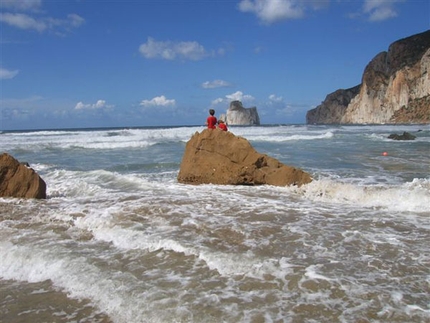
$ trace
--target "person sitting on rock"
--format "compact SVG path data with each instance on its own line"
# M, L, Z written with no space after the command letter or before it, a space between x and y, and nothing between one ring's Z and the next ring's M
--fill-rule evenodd
M224 131L227 131L228 130L227 126L224 122L223 120L219 120L218 123L218 128Z
M215 110L214 109L210 109L209 112L210 116L207 119L206 124L208 127L208 129L216 129L217 119L214 115L215 114Z

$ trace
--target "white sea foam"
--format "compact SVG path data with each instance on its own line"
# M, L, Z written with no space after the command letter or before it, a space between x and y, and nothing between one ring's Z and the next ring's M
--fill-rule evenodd
M0 242L0 252L2 256L2 261L0 265L0 276L4 279L11 279L32 282L40 282L51 279L55 286L59 287L66 291L70 297L81 299L87 298L92 300L95 304L119 322L136 322L136 316L145 319L145 312L139 310L138 301L133 296L132 279L130 275L111 272L103 272L95 266L88 263L84 257L74 257L70 255L59 256L59 253L45 247L43 250L36 246L29 247L15 246L9 243Z
M389 186L385 185L361 185L348 183L327 179L320 179L312 182L299 188L291 187L289 190L295 191L310 200L315 201L348 205L357 208L383 208L391 211L406 212L429 212L430 198L430 179L415 179L411 182L398 185Z
M263 141L278 142L299 141L304 140L302 141L313 140L330 139L334 137L334 132L330 131L320 134L293 134L287 135L283 134L283 135L276 134L270 135L272 134L248 134L246 138L252 141L260 141L265 142Z
M196 243L192 240L187 243L174 240L165 236L174 236L174 232L166 233L174 229L165 224L163 229L159 224L156 231L150 233L140 230L138 226L125 229L116 225L116 221L112 214L115 208L111 208L102 215L81 217L74 221L76 226L81 229L91 231L96 240L112 243L118 248L126 250L132 250L137 249L152 252L160 250L184 254L186 256L191 256L204 262L209 269L217 271L220 275L224 276L245 275L251 277L262 277L266 274L277 276L285 275L289 267L284 258L280 260L271 259L260 260L251 253L239 254L231 254L227 252L217 252Z
M190 185L179 184L176 179L184 144L195 131L201 131L205 127L188 127L169 129L132 129L81 131L40 132L23 134L5 133L0 136L0 145L15 152L19 158L29 161L47 183L49 199L42 201L0 198L0 278L21 281L52 281L54 287L77 299L90 299L92 304L109 315L114 323L194 321L202 322L211 314L216 322L299 321L319 322L335 316L342 323L377 317L382 322L427 322L430 316L426 306L429 279L427 270L430 191L426 142L396 144L383 139L387 133L418 130L412 126L400 127L348 126L281 126L277 127L230 127L231 131L256 143L270 155L276 154L312 172L315 181L301 187ZM148 146L136 149L132 146L139 142ZM380 156L389 146L389 156ZM425 129L419 136L429 138Z
M182 128L148 129L106 130L88 131L48 131L21 133L8 133L1 139L7 139L5 150L11 150L19 145L19 149L30 149L34 150L47 149L97 149L142 148L162 142L181 142L188 141L191 136L194 132L203 130L205 128L193 127L184 127Z

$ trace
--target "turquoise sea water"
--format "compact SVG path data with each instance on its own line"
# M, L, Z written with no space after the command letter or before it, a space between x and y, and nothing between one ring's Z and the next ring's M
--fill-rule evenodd
M314 181L300 188L263 186L253 187L207 185L195 186L179 184L176 179L186 142L200 127L109 129L86 129L0 133L0 150L27 162L40 174L47 184L48 199L42 201L0 198L0 322L359 322L430 322L430 129L429 125L377 126L330 126L272 125L255 127L229 127L230 131L247 139L256 150L310 173ZM389 134L407 131L417 136L415 141L394 141L387 138Z

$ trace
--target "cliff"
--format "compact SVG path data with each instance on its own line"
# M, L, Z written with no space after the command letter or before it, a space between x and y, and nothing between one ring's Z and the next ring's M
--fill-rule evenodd
M229 125L260 125L260 119L256 107L244 108L241 102L236 100L231 102L229 107L225 115L220 115L220 119L227 123Z
M348 90L339 90L328 95L321 105L307 112L306 119L307 124L349 124L372 123L376 124L387 123L430 123L430 116L430 30L397 41L391 44L387 52L377 54L366 67L363 74L361 84Z

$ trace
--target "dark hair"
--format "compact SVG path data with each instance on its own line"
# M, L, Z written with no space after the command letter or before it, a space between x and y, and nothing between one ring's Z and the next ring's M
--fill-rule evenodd
M210 115L214 115L215 114L215 110L214 109L210 109L209 111Z

